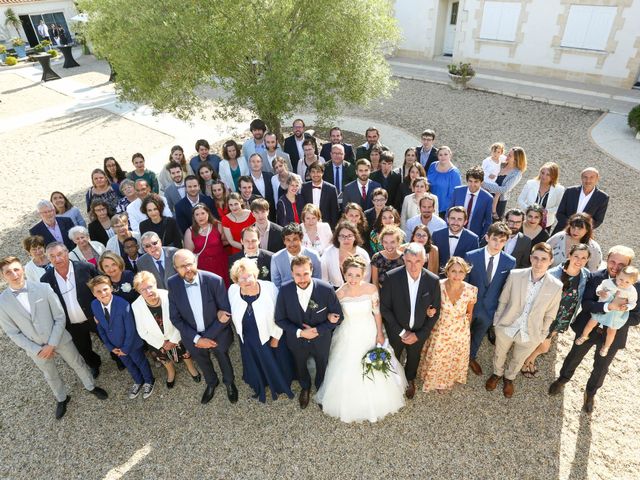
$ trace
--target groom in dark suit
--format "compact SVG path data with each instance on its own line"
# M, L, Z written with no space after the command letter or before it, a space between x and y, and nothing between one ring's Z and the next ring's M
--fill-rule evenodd
M233 335L230 325L230 306L223 281L218 275L197 269L195 256L190 250L182 249L174 253L173 262L177 273L168 280L170 315L172 323L180 332L184 345L198 365L204 376L207 386L201 400L203 404L209 403L219 382L210 357L210 351L214 354L221 369L228 396L231 403L236 403L238 399L238 392L234 382L234 374L228 351L233 339Z
M556 213L557 223L554 229L553 234L560 232L566 227L569 217L576 213L586 213L591 215L594 229L598 228L604 220L608 206L609 196L597 187L600 177L598 170L592 167L584 169L581 173L581 185L566 188L559 205Z
M293 356L297 375L301 388L299 402L302 409L306 408L309 402L311 380L307 365L308 357L314 357L316 368L315 385L318 390L323 382L327 365L333 329L343 320L342 310L333 288L327 283L312 277L312 263L310 257L299 255L290 260L293 280L283 285L280 289L276 305L275 323L285 331L287 344Z
M426 258L424 247L416 243L410 243L405 250L404 255L405 266L394 269L389 272L381 290L381 304L380 308L388 338L397 359L405 349L407 353L405 372L409 384L406 391L407 398L412 399L415 394L415 380L423 346L440 315L441 295L439 280L437 276L423 268Z

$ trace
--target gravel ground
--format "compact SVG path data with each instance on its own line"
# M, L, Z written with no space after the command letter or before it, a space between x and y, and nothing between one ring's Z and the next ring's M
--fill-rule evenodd
M184 369L179 367L176 387L169 392L164 385L164 371L155 368L158 384L151 399L127 400L128 374L116 370L103 349L96 344L106 363L98 383L110 392L110 400L101 403L88 395L68 368L62 367L72 398L64 421L53 419L54 401L43 379L30 360L3 335L0 339L0 405L0 478L118 478L122 472L129 478L345 478L393 477L398 478L608 478L638 478L638 369L640 349L638 329L632 329L626 351L620 352L597 399L596 410L591 418L579 413L590 360L586 359L563 395L554 399L545 394L571 344L568 334L539 362L540 374L535 380L517 379L515 397L509 400L483 389L485 378L469 376L469 383L446 395L419 393L402 411L376 424L344 424L326 416L312 405L304 412L285 397L263 405L250 398L250 391L243 383L237 342L231 350L241 401L231 406L220 388L209 406L198 403L204 386L192 383ZM605 174L601 186L613 196L608 216L597 237L605 249L617 242L638 248L636 217L624 218L636 191L637 173L602 154L588 141L588 131L598 114L472 91L456 92L444 86L402 80L394 97L364 110L354 109L344 113L399 125L417 136L426 127L436 127L437 144L449 144L462 171L482 160L490 143L499 140L526 148L530 161L529 179L543 162L555 159L562 167L561 182L566 185L577 183L580 169L593 164ZM12 132L11 138L31 138L26 148L5 150L0 201L7 207L0 218L0 254L19 253L18 242L36 219L32 209L38 199L54 188L66 188L79 206L96 158L103 158L100 145L110 145L120 159L169 141L166 136L96 109L83 123L73 118L31 127L28 131ZM490 367L492 349L483 344L478 360L487 371ZM8 189L19 184L19 201ZM64 159L65 169L57 168Z

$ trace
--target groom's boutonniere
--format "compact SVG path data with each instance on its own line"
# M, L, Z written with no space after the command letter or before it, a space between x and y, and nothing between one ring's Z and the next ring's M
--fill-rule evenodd
M308 304L308 308L312 310L316 310L318 308L318 304L312 299L311 298Z
M261 275L265 277L269 275L269 270L266 265L261 268Z

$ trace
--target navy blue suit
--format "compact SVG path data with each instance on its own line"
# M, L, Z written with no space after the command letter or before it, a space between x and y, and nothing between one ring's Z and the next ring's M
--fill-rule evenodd
M473 210L470 221L467 224L467 228L481 238L485 235L492 222L492 205L493 197L486 191L481 189L475 193ZM466 197L468 190L468 186L459 186L454 188L451 206L460 206L464 207Z
M189 200L186 196L175 205L175 219L183 235L192 224L192 212L193 208ZM200 193L198 203L204 203L212 212L215 217L217 217L217 209L214 208L213 200L209 197Z
M64 243L69 250L70 251L76 247L75 243L69 238L68 234L69 230L75 226L74 222L70 218L64 217L56 216L56 220L60 230ZM56 240L42 220L28 230L31 236L38 235L43 237L45 245L46 245Z
M485 263L485 248L480 248L469 252L463 257L472 267L466 281L478 288L477 301L474 307L471 328L471 343L470 358L475 359L484 336L492 324L494 315L498 305L499 298L509 273L516 265L515 258L503 252L499 252L498 265L490 283L487 283L487 271Z
M361 185L358 180L356 180L345 185L343 192L343 207L352 202L359 204L363 210L367 210L373 207L373 203L372 198L374 189L382 187L379 183L369 180L368 182L366 199L363 199L362 194Z
M222 324L218 319L217 315L218 309L231 313L230 305L223 280L217 275L204 271L198 271L197 280L198 286L189 288L200 288L202 303L204 330L198 332L196 323L186 290L185 281L177 274L168 279L170 314L173 325L180 331L183 343L201 369L207 384L213 386L218 384L218 379L209 355L209 349L200 348L195 346L194 338L198 335L217 342L217 347L211 349L221 368L225 385L233 384L234 376L228 350L233 340L233 334L231 328L231 321Z
M143 350L144 343L137 332L135 323L130 304L121 297L113 295L108 321L105 316L103 303L96 299L91 304L93 315L97 322L97 329L100 337L109 351L118 348L126 355L119 357L131 375L135 384L154 383L154 378Z
M438 158L437 153L438 148L434 145L431 149L429 155L426 165L421 162L421 154L423 147L421 146L416 147L416 156L417 160L425 169L427 172L431 164L437 162Z
M313 285L308 287L313 289L307 309L303 310L299 301L295 282L291 281L283 285L280 289L276 303L275 320L276 324L285 331L286 343L293 356L297 375L302 390L310 390L311 381L307 366L308 357L314 357L316 365L315 387L319 388L323 381L329 356L332 332L343 319L342 309L332 286L326 282L313 278ZM304 329L303 323L316 328L319 335L311 341L297 336L297 331ZM330 312L340 315L339 321L335 324L330 322L327 317Z
M479 248L479 240L476 234L465 228L460 232L458 242L455 250L452 254L449 250L449 229L447 227L433 233L432 238L432 242L438 247L440 268L441 270L443 268L451 256L456 256L464 258L467 252L474 250Z
M596 345L593 368L586 386L586 392L593 396L603 384L610 365L619 349L625 349L629 327L640 325L640 302L633 310L629 311L628 321L618 330L608 353L605 357L600 356L599 352L606 339L607 328L594 328L586 341L581 345L572 344L572 348L565 359L561 368L559 380L563 383L569 382L575 371L591 348ZM604 303L598 301L596 290L601 283L609 277L607 270L603 269L593 273L587 282L582 299L582 309L571 326L577 337L581 335L587 322L594 313L603 313ZM636 283L634 286L640 299L640 283Z
M556 212L557 223L554 229L553 234L557 233L566 227L569 217L577 211L582 186L567 187ZM593 221L593 228L598 228L604 220L608 206L609 196L604 192L600 190L596 187L590 199L587 203L584 209L584 213L591 214Z
M336 187L329 182L323 181L321 191L319 206L323 221L328 223L332 229L335 228L340 216L340 212ZM301 194L305 204L309 204L313 203L313 186L312 182L307 182L302 185Z

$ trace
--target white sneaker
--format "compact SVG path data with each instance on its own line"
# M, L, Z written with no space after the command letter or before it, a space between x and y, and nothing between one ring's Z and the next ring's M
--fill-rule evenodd
M143 392L143 399L147 399L152 393L154 389L154 383L146 383L142 386Z
M129 393L128 395L129 399L136 399L139 394L141 389L141 385L139 384L134 384L129 391Z

